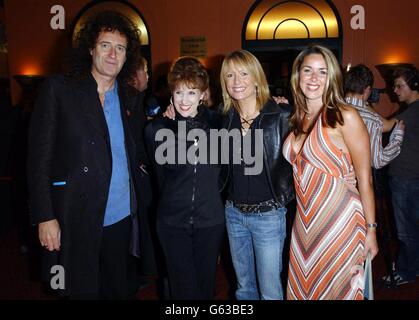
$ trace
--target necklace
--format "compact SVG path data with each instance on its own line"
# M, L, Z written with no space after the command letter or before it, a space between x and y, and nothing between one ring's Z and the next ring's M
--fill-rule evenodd
M240 117L241 123L243 128L244 123L245 124L249 125L249 128L253 122L256 118L257 117L253 118L247 119Z
M239 114L242 124L245 123L251 125L252 121L256 119L259 114L259 111L257 110L248 117L250 118L246 118Z
M245 136L250 128L255 118L249 119L245 119L240 117L241 124L241 128L242 136Z
M257 117L258 115L255 116L255 117L247 119L241 116L240 115L240 120L241 124L242 134L243 136L246 135L246 134L250 128L253 122ZM256 114L254 112L254 114L252 116Z
M311 113L305 112L305 117L309 120L311 120L318 115L319 112L317 111L318 112L313 112Z

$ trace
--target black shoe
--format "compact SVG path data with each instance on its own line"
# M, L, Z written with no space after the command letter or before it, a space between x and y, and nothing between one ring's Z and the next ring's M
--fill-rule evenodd
M393 270L393 280L392 282L391 275L387 275L383 277L382 278L386 286L391 287L397 287L406 284L416 282L413 280L406 280L401 277L397 272Z

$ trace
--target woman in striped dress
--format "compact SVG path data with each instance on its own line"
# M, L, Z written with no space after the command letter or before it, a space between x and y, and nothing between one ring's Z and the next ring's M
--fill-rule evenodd
M294 62L291 81L294 98L295 108L291 118L291 132L284 144L283 151L285 158L292 164L297 198L297 212L292 231L287 299L311 300L320 299L347 300L363 299L363 288L362 265L369 251L374 258L378 251L376 239L374 198L371 177L369 135L361 118L354 108L346 108L342 93L342 76L338 62L331 51L321 46L311 46L300 53ZM343 179L353 168L358 182L358 189Z

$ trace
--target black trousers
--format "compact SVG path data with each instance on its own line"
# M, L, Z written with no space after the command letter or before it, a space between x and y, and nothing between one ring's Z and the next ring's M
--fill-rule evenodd
M122 220L110 226L104 227L101 249L100 260L100 288L99 299L127 299L129 294L128 284L129 278L129 268L128 263L132 224L130 215Z
M214 295L217 261L220 245L224 235L225 225L223 224L205 228L179 228L170 226L161 222L157 222L157 233L163 249L166 261L172 300L208 300L213 299Z
M104 226L103 230L99 264L99 292L91 293L73 294L69 296L70 300L95 300L100 299L107 300L111 299L115 300L128 299L130 293L128 284L131 279L132 268L129 267L129 250L132 226L131 216L129 216L116 223L105 227Z

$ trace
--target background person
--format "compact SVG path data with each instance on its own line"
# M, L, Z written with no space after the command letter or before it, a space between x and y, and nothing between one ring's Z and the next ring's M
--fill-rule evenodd
M419 73L416 67L396 69L394 73L394 90L400 102L408 105L407 109L395 117L399 120L404 122L406 127L405 135L402 149L400 155L390 163L389 172L390 179L389 181L392 197L392 201L399 245L397 256L393 272L394 282L396 286L414 282L419 274L419 170L418 162L419 160L419 127L418 123L419 119ZM390 275L384 277L385 282L389 285L392 284Z
M344 86L346 102L356 108L364 122L367 128L370 137L371 157L371 164L373 168L380 169L388 164L400 154L404 131L404 126L403 121L399 121L394 118L388 120L382 117L370 107L367 101L370 95L374 81L373 75L369 68L362 64L352 67L345 75ZM382 136L383 132L389 132L392 131L389 142L384 148L382 144Z

